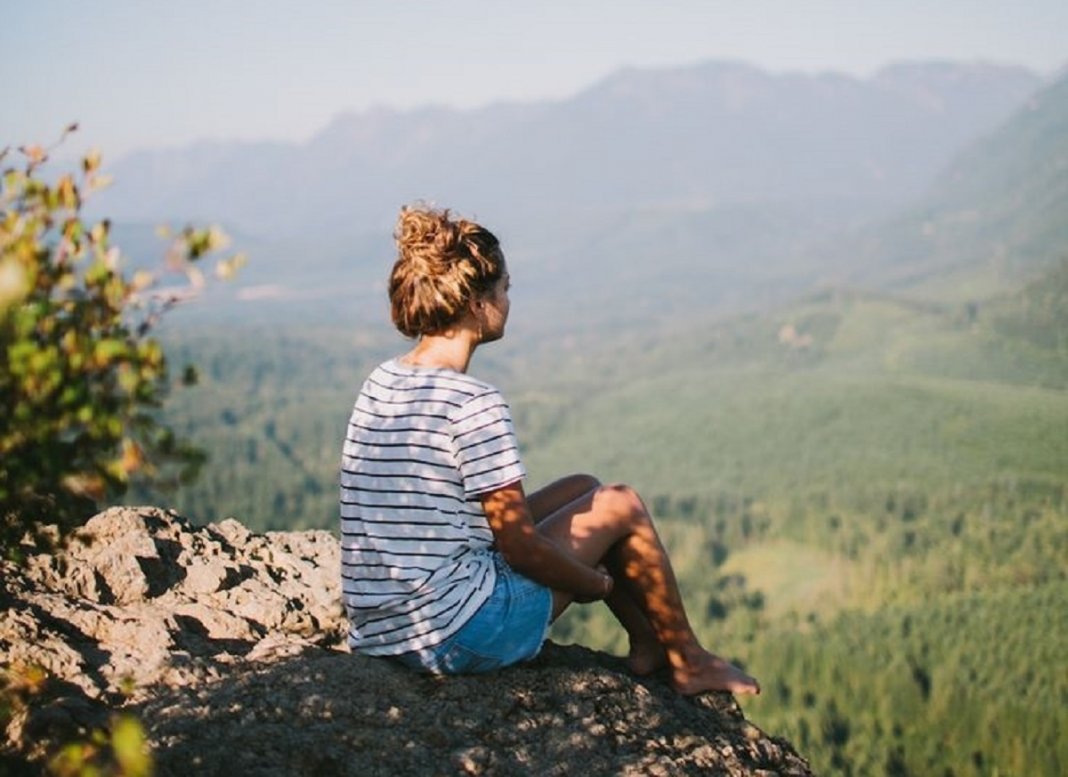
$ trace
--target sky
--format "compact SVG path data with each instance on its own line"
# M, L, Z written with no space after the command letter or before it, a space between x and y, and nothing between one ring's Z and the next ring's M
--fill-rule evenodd
M256 139L304 142L341 113L383 106L402 110L432 104L467 109L503 100L526 101L567 98L623 67L656 68L685 66L711 60L740 60L772 71L839 72L865 78L890 62L942 60L1020 64L1048 76L1068 65L1068 3L1063 0L677 0L496 0L291 0L175 0L168 3L145 0L0 0L0 69L5 97L0 115L0 146L51 142L69 122L78 121L81 130L66 143L73 154L94 146L112 159L133 150L185 145L198 140Z

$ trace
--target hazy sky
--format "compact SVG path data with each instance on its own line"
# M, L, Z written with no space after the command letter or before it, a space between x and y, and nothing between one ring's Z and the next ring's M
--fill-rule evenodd
M501 99L525 100L568 97L623 66L662 67L719 59L742 60L771 70L840 71L865 77L891 61L932 59L1018 63L1049 75L1068 64L1068 2L1064 0L705 0L571 0L512 1L350 0L175 0L166 3L149 0L5 0L0 6L0 71L5 99L0 117L0 145L50 141L69 120L82 122L74 146L99 146L110 159L136 148L182 144L197 139L251 138L305 140L340 112L380 105L403 108L432 103L468 108Z

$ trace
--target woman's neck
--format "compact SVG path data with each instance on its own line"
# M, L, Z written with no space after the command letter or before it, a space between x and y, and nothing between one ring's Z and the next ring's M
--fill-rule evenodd
M477 344L465 329L434 335L423 335L415 346L399 360L403 365L449 369L462 373L466 372Z

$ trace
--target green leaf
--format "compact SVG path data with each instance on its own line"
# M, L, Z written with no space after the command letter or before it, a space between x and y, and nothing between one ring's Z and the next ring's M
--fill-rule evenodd
M146 777L151 773L152 765L152 760L143 728L136 719L125 714L115 719L112 730L112 746L115 758L125 777Z
M106 364L121 356L125 356L128 351L128 346L124 341L116 339L107 339L96 342L93 352L96 361L101 364Z
M26 298L30 290L30 283L28 274L20 262L12 258L4 258L0 263L0 314L6 309L19 303Z

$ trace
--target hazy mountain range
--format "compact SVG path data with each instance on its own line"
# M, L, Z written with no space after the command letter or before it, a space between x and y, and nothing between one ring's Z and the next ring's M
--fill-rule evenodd
M932 293L938 297L983 297L1068 256L1068 77L1063 77L1028 98L1009 120L963 149L936 177L925 194L893 217L872 224L830 251L860 270L854 277Z
M1004 279L1031 263L1053 259L1068 238L1061 214L1068 208L1068 78L1049 84L1021 68L986 65L918 64L893 66L864 81L839 75L773 75L745 65L714 63L676 70L620 72L569 100L458 111L438 108L341 116L307 144L202 143L182 149L129 155L113 167L117 182L99 206L127 228L119 243L134 254L159 253L147 226L162 221L220 222L236 231L254 259L228 295L250 302L240 315L284 302L287 314L338 321L385 321L384 278L392 258L391 229L399 204L422 198L479 218L501 235L516 279L517 324L575 329L663 320L666 309L687 314L731 310L789 298L816 283L930 285L938 294L970 298L997 293Z
M880 205L916 196L962 146L996 127L1041 85L1039 76L1023 68L976 64L905 64L888 67L867 80L836 74L772 74L744 64L714 62L691 67L661 70L623 70L564 101L496 105L464 111L433 107L401 112L382 109L340 116L307 143L203 142L183 148L130 154L112 167L117 183L103 205L114 218L129 221L193 218L223 222L255 234L276 237L326 230L351 234L390 225L400 204L421 197L496 221L520 221L524 214L673 206L706 207L728 202L847 202L853 205Z

